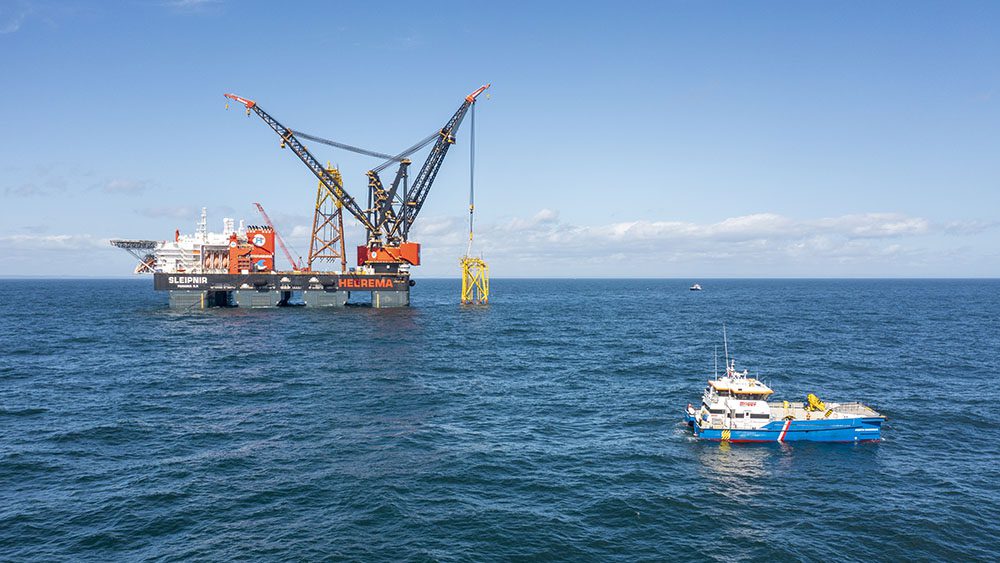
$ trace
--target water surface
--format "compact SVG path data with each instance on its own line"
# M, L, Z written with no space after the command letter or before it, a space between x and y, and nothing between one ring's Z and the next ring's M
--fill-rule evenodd
M0 286L0 560L149 560L164 561L240 559L481 560L497 559L626 560L995 560L1000 552L1000 432L995 415L1000 329L999 281L628 280L493 280L494 302L489 308L460 308L457 281L419 280L409 309L170 311L149 280L2 280ZM862 400L890 417L882 443L853 445L720 445L694 441L680 419L685 404L699 400L725 320L738 363L774 386L780 398L800 400L810 391L827 400ZM687 291L693 281L702 281L703 292Z

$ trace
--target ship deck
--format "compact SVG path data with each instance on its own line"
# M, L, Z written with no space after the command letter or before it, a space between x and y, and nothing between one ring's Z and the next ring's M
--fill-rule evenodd
M789 402L787 409L783 401L773 401L768 403L771 410L772 419L781 419L791 415L795 420L816 419L824 418L825 411L808 411L804 402ZM839 418L875 418L883 416L872 408L859 402L852 402L848 403L829 403L830 409Z

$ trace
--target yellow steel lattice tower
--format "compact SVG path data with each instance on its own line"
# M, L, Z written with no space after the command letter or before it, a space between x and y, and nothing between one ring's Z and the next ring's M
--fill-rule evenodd
M343 227L343 213L341 204L320 181L318 185L308 264L308 270L314 270L314 262L320 260L328 262L340 262L341 272L346 271L346 254ZM331 167L328 162L327 170L342 186L342 178L338 169Z
M489 274L488 265L480 258L466 256L460 259L462 270L462 287L461 302L464 304L487 304L489 297Z

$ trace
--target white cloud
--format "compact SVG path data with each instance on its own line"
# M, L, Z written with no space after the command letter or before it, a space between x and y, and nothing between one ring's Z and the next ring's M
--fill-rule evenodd
M975 235L996 227L1000 225L1000 221L993 220L993 221L972 220L970 221L951 221L943 224L943 231L948 234L955 235Z
M836 218L824 219L815 222L816 226L826 228L831 232L838 232L856 238L879 238L926 234L932 229L929 220L888 213L870 213L862 215L848 215Z
M0 245L7 249L16 250L46 251L53 250L78 250L98 248L110 248L108 239L103 239L87 234L67 234L45 235L19 234L17 235L0 236Z
M558 219L558 212L545 208L536 213L532 220L537 224L550 223L555 223Z
M223 4L223 0L165 0L161 4L175 11L193 12L202 11L208 9L214 9L219 7Z
M31 180L10 186L4 187L4 194L19 197L27 197L46 196L67 191L69 184L67 177L51 167L38 167L31 171Z
M0 9L0 35L10 34L19 31L28 15L31 10L24 4L18 6L2 9Z
M463 222L457 217L438 217L434 218L430 218L424 223L420 225L420 232L427 236L446 236L455 232L462 232L462 226Z
M912 265L924 262L935 251L927 241L927 235L976 233L988 227L976 222L937 224L924 218L895 213L866 213L807 220L799 220L772 213L762 213L733 217L710 223L636 220L594 226L576 225L559 221L557 212L545 209L528 219L518 218L477 226L475 250L509 264L536 264L540 267L558 268L567 275L585 275L602 264L629 267L636 265L649 266L646 275L668 275L669 269L656 270L649 264L684 263L696 268L711 264L728 275L759 275L804 264L823 265L882 265L894 261ZM412 238L425 246L429 266L436 258L463 254L467 241L462 221L452 218L427 218L415 227ZM814 270L815 275L834 275L843 270ZM638 275L622 269L620 275Z
M6 186L2 189L5 195L20 197L40 197L49 196L61 193L70 193L79 188L80 184L79 179L83 177L89 185L89 189L112 195L139 195L156 186L154 182L121 178L107 179L94 183L93 179L85 179L93 173L87 172L72 175L61 170L57 167L40 167L30 170L29 180Z
M24 197L44 196L49 194L51 190L34 182L27 182L13 186L4 187L4 194L9 196Z
M479 224L473 249L490 261L496 276L725 276L738 277L823 276L996 275L995 260L985 260L985 250L966 239L998 224L959 220L940 224L920 217L891 213L873 213L801 220L770 213L753 214L704 223L676 221L628 221L589 226L560 221L556 210L543 210L531 216ZM84 251L116 268L122 260L104 238L86 234L51 234L37 229L0 237L6 259L17 259L21 273L36 273L51 263L73 263ZM466 218L461 216L424 217L416 223L411 239L422 244L423 265L416 271L423 276L457 276L456 259L465 253L468 243ZM288 215L280 217L282 232L289 232L286 241L298 255L308 256L311 217ZM146 208L142 214L165 217L196 217L196 208ZM364 231L350 218L345 218L348 255L354 258L353 246L362 242Z
M296 238L309 237L311 234L311 227L306 225L295 225L291 230L289 236Z

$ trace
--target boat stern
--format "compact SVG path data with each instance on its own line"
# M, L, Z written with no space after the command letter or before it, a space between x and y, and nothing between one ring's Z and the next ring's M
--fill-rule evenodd
M688 426L695 426L695 422L697 417L697 412L690 402L686 407L684 415L684 419Z

